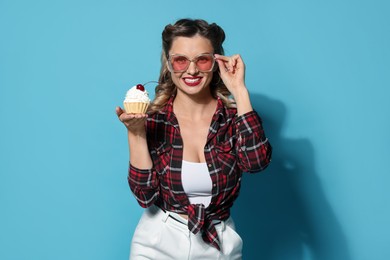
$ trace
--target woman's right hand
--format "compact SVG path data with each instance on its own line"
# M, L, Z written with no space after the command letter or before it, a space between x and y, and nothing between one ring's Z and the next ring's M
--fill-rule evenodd
M116 113L118 117L119 120L123 123L130 133L135 135L144 134L145 132L145 123L147 116L147 114L128 114L124 112L122 108L118 107L116 107Z

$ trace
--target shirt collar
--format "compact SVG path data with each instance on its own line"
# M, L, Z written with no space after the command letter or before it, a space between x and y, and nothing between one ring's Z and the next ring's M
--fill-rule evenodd
M226 118L228 118L231 113L232 113L231 109L227 108L220 97L217 97L217 107L214 115L213 120L218 119L221 117ZM172 115L173 116L174 115L173 110L173 102L175 98L175 95L172 95L168 100L166 104L158 113L168 115L167 121L170 121Z

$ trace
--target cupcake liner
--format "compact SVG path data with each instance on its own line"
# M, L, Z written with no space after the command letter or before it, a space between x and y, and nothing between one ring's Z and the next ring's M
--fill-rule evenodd
M139 113L143 114L146 113L147 109L149 105L149 103L141 102L124 102L124 107L127 114L134 113Z

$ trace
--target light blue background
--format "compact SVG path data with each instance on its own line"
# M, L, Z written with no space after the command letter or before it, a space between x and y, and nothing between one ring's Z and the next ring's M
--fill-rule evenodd
M227 54L241 53L247 65L247 83L255 107L263 117L266 130L274 147L274 161L265 173L244 178L242 193L233 210L238 230L245 241L244 259L293 260L383 260L390 259L389 238L389 209L390 101L390 69L389 2L384 0L345 0L311 1L307 0L241 1L178 1L72 0L54 1L0 0L0 259L127 259L131 236L142 211L131 194L127 185L128 152L125 128L117 121L114 108L122 102L126 90L132 85L158 79L161 35L164 25L184 17L202 18L221 25L228 34L225 47Z

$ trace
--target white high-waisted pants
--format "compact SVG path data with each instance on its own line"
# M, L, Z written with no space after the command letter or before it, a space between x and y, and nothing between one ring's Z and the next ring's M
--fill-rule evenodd
M219 260L237 260L242 258L242 238L236 233L233 220L230 218L215 225L221 244L221 251L204 242L201 236L201 231L195 235L188 230L186 219L175 213L162 211L161 209L155 206L151 206L145 210L139 222L134 234L131 245L130 256L130 260L143 260L147 259L160 260L193 260L197 259L202 260L214 259Z

